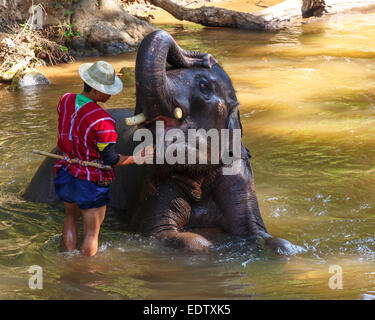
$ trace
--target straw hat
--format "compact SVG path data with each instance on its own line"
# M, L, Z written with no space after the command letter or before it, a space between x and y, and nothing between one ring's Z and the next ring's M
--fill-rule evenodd
M121 92L123 88L123 84L119 77L117 77L114 69L111 64L104 61L98 61L94 63L85 63L79 66L79 74L82 80L90 86L95 89L103 93L110 95L115 95Z

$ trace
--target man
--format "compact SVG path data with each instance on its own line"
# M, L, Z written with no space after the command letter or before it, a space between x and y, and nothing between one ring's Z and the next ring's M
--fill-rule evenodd
M84 229L84 238L81 250L82 255L92 256L97 253L100 227L105 217L106 207L110 200L110 184L115 175L114 166L130 165L143 159L147 163L152 161L153 153L152 149L143 150L135 156L127 156L118 154L113 150L117 139L114 120L97 102L106 102L113 95L120 93L123 88L122 81L117 77L114 68L108 63L101 60L93 64L87 62L79 67L79 75L84 82L84 91L80 94L66 93L61 99L58 105L58 146L63 151L65 159L57 161L55 165L56 176L54 181L56 193L64 202L66 214L63 230L63 243L69 251L75 250L77 246L78 221L82 213ZM81 160L101 163L107 165L112 166L111 171L91 166L84 166ZM71 163L72 158L78 159L79 163Z

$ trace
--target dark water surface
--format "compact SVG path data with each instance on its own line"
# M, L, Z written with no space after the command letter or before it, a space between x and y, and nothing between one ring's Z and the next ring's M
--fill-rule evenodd
M61 233L64 216L63 209L24 201L20 195L42 161L41 157L30 153L32 149L49 150L55 146L57 118L56 107L59 97L65 92L80 92L81 84L77 71L79 63L44 69L52 82L51 86L12 93L5 90L0 90L0 299L34 298L51 299L135 299L233 298L257 299L375 299L375 63L375 13L332 16L310 24L273 34L255 33L233 30L203 29L186 25L183 29L164 26L184 48L210 52L215 55L232 79L240 102L245 145L251 150L258 198L264 220L271 234L287 239L306 248L308 252L294 257L281 257L256 250L246 240L223 237L215 239L216 249L209 255L191 255L163 247L152 239L124 232L124 227L110 210L101 231L99 254L92 259L60 251ZM107 108L135 106L135 90L133 82L127 81L124 94L114 97L106 104ZM43 290L31 290L28 286L28 268L33 265L42 265L44 274ZM343 271L343 290L331 290L328 285L330 265L339 265ZM134 66L136 55L132 53L106 59L119 69L124 66Z

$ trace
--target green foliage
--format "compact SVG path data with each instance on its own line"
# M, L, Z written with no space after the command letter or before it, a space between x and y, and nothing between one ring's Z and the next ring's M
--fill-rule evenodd
M70 41L72 37L77 36L77 37L81 37L81 35L79 31L75 30L74 29L73 25L70 23L69 23L65 26L59 25L59 28L62 33L63 33L63 37L66 38L67 41Z
M66 28L65 35L65 37L69 40L73 35L74 37L73 28L72 24L68 24Z
M23 28L24 32L28 33L31 32L31 25L27 22L23 24L21 24L19 25Z
M69 40L72 36L74 36L73 28L72 24L67 24L65 33L65 37Z
M63 9L63 6L56 0L55 4L55 8L58 9Z
M72 15L74 12L74 11L69 10L65 10L64 12L64 16L68 17L68 19L70 19Z

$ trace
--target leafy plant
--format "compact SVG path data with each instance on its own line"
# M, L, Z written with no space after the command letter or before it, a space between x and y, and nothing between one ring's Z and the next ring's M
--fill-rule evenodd
M57 9L61 9L64 7L56 0L55 4L55 8Z
M74 30L73 25L71 24L67 24L66 28L65 33L64 35L67 40L68 40L72 39L70 38L76 36L81 37L81 35L79 31Z
M74 11L69 10L65 10L64 15L65 16L69 18L67 19L70 19L72 15L74 12Z
M25 32L27 33L31 31L31 25L27 22L23 24L21 24L19 25L23 28L24 32Z

